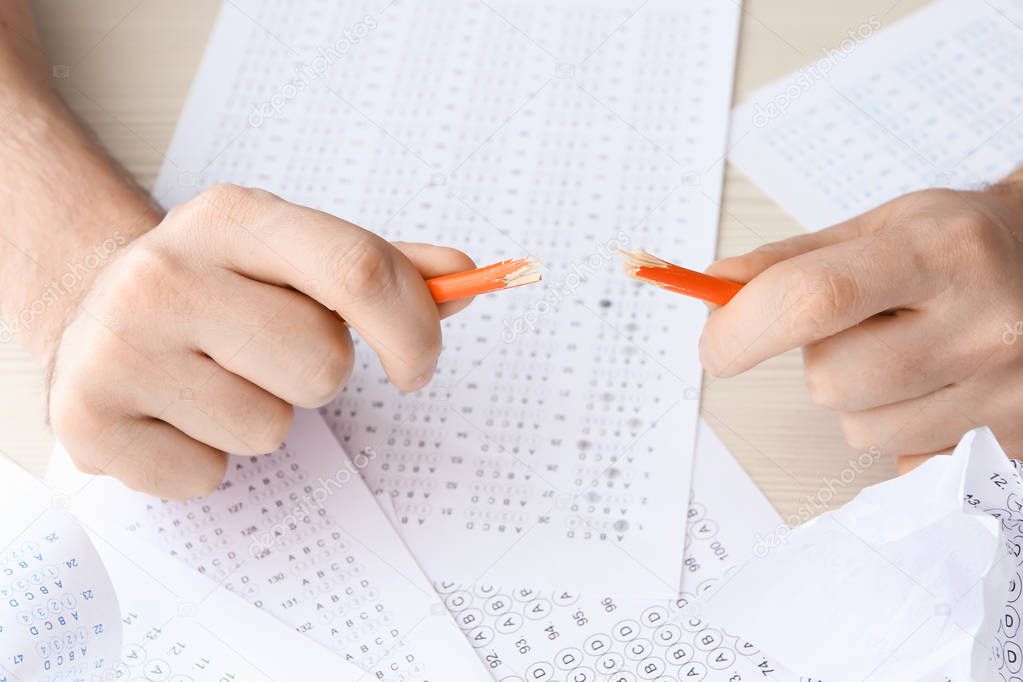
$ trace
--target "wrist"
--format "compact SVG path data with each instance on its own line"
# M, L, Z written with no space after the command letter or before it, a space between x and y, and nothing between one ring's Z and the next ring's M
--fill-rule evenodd
M80 216L76 223L63 225L53 230L53 249L45 253L24 253L19 259L25 267L9 269L0 279L6 290L0 309L0 342L16 340L35 357L41 366L49 368L63 332L97 277L133 240L159 223L160 215L142 198L87 216Z
M0 342L19 341L45 366L50 362L66 322L89 289L96 275L117 256L124 246L160 222L160 212L148 198L88 136L56 92L32 18L28 0L3 0L0 4L0 111L5 111L0 146L0 248Z
M162 215L145 194L128 179L122 171L82 133L70 112L57 97L45 93L27 98L10 116L8 130L12 133L0 140L0 158L11 161L13 172L0 186L0 209L8 218L0 229L0 247L6 267L0 273L0 343L16 339L44 366L48 366L65 325L98 274L126 245L158 223Z

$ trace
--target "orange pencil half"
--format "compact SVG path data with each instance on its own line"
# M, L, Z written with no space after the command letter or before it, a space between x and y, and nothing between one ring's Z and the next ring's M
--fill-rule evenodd
M435 302L442 303L471 297L499 290L512 288L540 281L542 276L538 269L539 265L533 258L522 258L502 261L498 263L472 270L432 278L425 280Z
M703 300L718 305L724 305L742 288L742 284L733 281L718 278L672 264L641 250L622 252L625 259L625 266L628 276L657 286L667 290Z

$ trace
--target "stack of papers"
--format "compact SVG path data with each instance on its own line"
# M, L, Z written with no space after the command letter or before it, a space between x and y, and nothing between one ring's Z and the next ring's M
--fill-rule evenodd
M184 571L153 547L132 541L111 524L99 532L83 525L66 508L73 498L51 489L5 459L0 459L0 515L4 520L5 535L0 539L0 675L2 682L42 682L133 679L214 682L230 679L270 682L319 679L323 670L331 670L331 679L353 682L364 678L364 672L306 638L198 573Z
M49 478L74 500L74 509L93 526L129 536L129 547L147 543L228 591L233 592L325 647L381 679L484 680L489 678L424 575L360 478L358 467L346 456L316 412L299 411L291 434L280 451L261 457L231 457L226 479L217 492L205 498L179 503L165 502L131 491L112 479L83 479L74 472L66 455L57 452Z
M308 648L334 651L381 680L549 680L570 672L582 680L605 676L675 675L677 679L705 679L709 675L771 675L774 679L797 680L767 658L756 644L720 630L684 610L737 565L750 558L759 538L777 533L784 523L707 426L701 425L685 543L686 557L679 567L679 592L671 598L620 596L606 592L586 592L571 584L546 590L530 584L461 583L435 575L431 586L404 548L395 529L402 529L387 495L374 499L316 412L302 411L284 447L263 458L232 457L227 482L209 498L183 503L163 502L129 490L112 479L88 479L75 471L65 453L57 453L48 479L77 516L121 547L163 558L159 570L206 584L201 597L169 598L158 590L150 599L173 612L177 604L212 603L209 594L236 601L238 595L307 636ZM120 577L111 570L119 596ZM224 622L232 617L218 608Z

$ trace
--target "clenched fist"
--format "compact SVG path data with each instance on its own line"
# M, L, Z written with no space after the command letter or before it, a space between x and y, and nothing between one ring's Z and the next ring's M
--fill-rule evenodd
M813 400L840 413L845 437L854 447L903 454L930 453L952 447L967 430L979 425L990 426L1010 455L1023 456L1023 280L1023 183L1011 178L1002 184L980 192L930 190L903 196L861 216L819 232L764 246L749 254L720 261L709 270L714 275L748 283L729 304L712 312L700 346L705 369L717 376L734 376L775 355L802 346L806 377Z
M350 325L377 354L390 380L402 391L418 390L432 378L441 344L440 318L465 304L448 304L437 309L423 278L474 267L470 259L456 250L420 244L392 244L365 230L321 212L290 204L267 192L219 185L172 211L157 226L122 249L93 281L61 334L54 354L49 406L53 427L81 470L114 475L133 488L177 499L209 492L223 479L227 453L267 453L280 445L292 422L292 405L315 407L330 401L344 385L354 362Z

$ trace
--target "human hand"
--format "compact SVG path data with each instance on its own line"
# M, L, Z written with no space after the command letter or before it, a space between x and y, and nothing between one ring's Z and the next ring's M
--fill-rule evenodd
M377 355L392 383L404 392L420 389L432 378L441 345L440 318L465 306L465 302L435 305L423 279L473 267L471 259L456 250L422 244L392 244L360 228L319 211L290 204L267 192L221 185L172 210L158 226L129 245L99 273L58 341L52 372L49 407L54 429L80 469L114 476L133 488L172 499L210 493L224 477L227 453L264 454L277 448L291 427L294 406L315 407L330 401L343 386L353 366L353 345L346 324L357 330Z
M701 360L709 374L731 377L787 350L803 346L805 375L813 401L840 412L845 439L857 449L877 448L897 454L931 453L952 447L965 432L978 425L990 426L1008 453L1023 456L1023 187L1010 181L979 193L932 189L903 196L861 216L819 232L797 236L715 264L710 274L747 283L731 302L711 314L701 342Z

